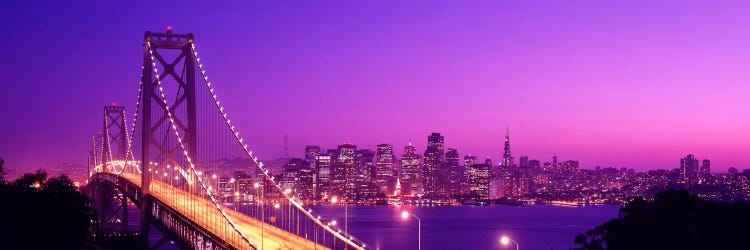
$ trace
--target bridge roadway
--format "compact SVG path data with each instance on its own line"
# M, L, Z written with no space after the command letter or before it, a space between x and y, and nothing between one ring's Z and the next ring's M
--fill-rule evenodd
M237 249L248 249L248 244L235 232L231 228L228 222L224 219L211 201L164 183L154 180L150 187L150 194L157 199L180 213L189 217L196 223L212 233L221 237L234 246L241 246ZM329 249L314 242L243 214L230 209L224 209L225 213L229 216L243 233L260 249ZM120 176L140 188L141 176L136 174L122 173ZM233 238L226 234L232 232ZM261 224L265 224L262 231Z

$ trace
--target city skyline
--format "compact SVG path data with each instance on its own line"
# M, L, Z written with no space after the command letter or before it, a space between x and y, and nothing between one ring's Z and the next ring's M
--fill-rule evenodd
M470 153L500 163L504 127L511 127L514 157L577 159L583 168L622 166L643 170L680 167L678 159L692 153L702 159L711 159L712 172L725 172L730 165L740 169L750 168L743 160L750 134L744 127L750 123L742 108L749 104L741 93L749 93L742 59L747 57L749 36L741 31L746 25L741 8L704 3L671 4L635 2L622 5L610 3L582 4L559 2L537 7L532 3L492 3L461 6L445 3L424 6L414 3L325 6L311 3L298 5L247 3L225 6L202 6L182 12L152 13L141 10L166 7L166 3L75 3L63 5L5 2L1 21L7 23L11 36L1 42L8 52L0 67L7 78L1 100L0 117L10 118L0 131L0 154L10 168L36 169L85 162L89 136L96 131L101 107L115 102L124 106L131 121L137 72L142 59L136 51L144 30L164 30L168 24L178 31L193 32L205 55L204 59L236 124L262 159L270 160L283 156L283 134L289 134L289 152L303 152L305 145L338 145L346 142L373 149L380 143L392 144L396 155L411 139L420 154L426 147L425 136L437 131L446 137L445 146L457 148L461 156ZM29 47L45 57L26 56ZM190 20L205 13L222 13ZM37 157L42 150L48 157Z

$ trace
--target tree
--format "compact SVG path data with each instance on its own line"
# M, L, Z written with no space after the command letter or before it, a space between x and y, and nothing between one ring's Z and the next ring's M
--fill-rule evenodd
M4 168L4 163L5 163L4 159L0 158L0 182L4 182L5 173Z
M34 173L29 173L10 183L0 183L0 240L3 249L93 249L90 233L91 222L95 219L93 210L88 207L89 200L75 187L70 179L64 175L47 179L47 173L39 170Z
M657 194L653 201L647 201L640 197L633 199L620 209L618 218L613 219L583 234L579 234L574 241L582 249L746 249L745 237L750 233L750 204L738 202L731 203L725 202L719 203L705 201L694 195L690 195L686 190L669 190Z

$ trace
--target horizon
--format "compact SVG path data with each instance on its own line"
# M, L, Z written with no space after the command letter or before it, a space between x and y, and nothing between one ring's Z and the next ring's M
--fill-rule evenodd
M6 159L6 167L24 169L51 168L71 163L85 165L90 135L101 129L101 108L114 102L125 105L128 121L132 121L144 31L163 32L169 24L178 33L193 33L209 73L228 112L261 159L272 160L283 156L283 136L288 135L289 155L304 155L304 146L317 145L326 150L347 142L369 150L382 143L392 144L397 157L409 141L423 154L429 133L438 132L445 136L445 148L456 148L461 157L470 153L497 163L502 156L504 128L510 127L511 150L517 163L520 155L546 162L556 155L560 161L577 160L582 168L625 167L642 171L679 168L679 159L689 154L712 161L712 172L727 172L727 168L750 169L742 158L750 152L747 110L750 102L742 93L750 93L745 70L750 35L742 31L750 22L741 8L712 3L589 3L560 1L545 3L424 4L410 3L345 3L335 6L319 3L271 3L197 4L197 8L169 9L169 3L49 3L41 6L32 2L3 2L1 19L12 35L0 41L6 51L0 71L6 78L0 100L0 116L7 119L0 130L0 158ZM161 13L142 10L155 8L174 10Z

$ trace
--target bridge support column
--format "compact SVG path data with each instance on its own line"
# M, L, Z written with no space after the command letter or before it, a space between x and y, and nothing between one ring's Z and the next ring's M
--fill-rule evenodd
M122 193L121 205L122 207L122 214L123 212L121 226L122 226L121 230L124 231L128 231L128 224L129 219L128 212L128 204L127 200L128 200L124 193L123 195Z
M142 249L149 249L150 245L149 239L150 233L150 228L152 221L152 217L151 213L153 205L150 196L145 196L141 198L141 231L142 241L144 245Z

